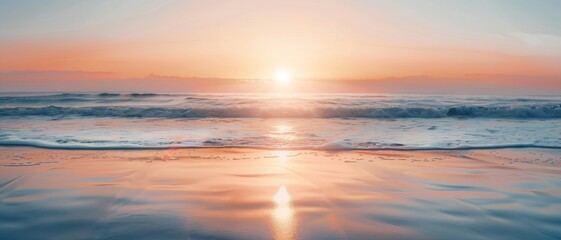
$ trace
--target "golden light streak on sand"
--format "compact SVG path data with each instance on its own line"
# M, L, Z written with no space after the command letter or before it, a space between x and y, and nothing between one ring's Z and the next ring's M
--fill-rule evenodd
M272 212L273 234L273 239L278 240L287 240L296 238L296 225L293 219L294 212L291 206L291 197L284 185L281 185L273 197L273 201L275 206Z

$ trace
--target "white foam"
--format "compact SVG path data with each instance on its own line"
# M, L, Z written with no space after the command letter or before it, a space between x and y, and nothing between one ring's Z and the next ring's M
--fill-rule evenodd
M47 118L4 118L0 130L0 145L11 146L16 145L68 149L148 149L206 147L230 147L284 149L318 149L333 150L366 149L372 150L385 149L417 150L426 149L461 149L517 147L543 147L554 148L561 147L561 120L557 119L542 120L500 119L492 119L480 118L467 120L450 118L432 119L397 119L391 120L369 119L247 119L213 119L209 118L197 119L135 119L73 118L54 120Z

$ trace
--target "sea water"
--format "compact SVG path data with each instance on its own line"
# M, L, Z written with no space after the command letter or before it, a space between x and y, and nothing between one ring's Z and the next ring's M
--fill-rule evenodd
M346 94L169 94L147 93L2 93L0 97L0 146L28 146L63 149L144 149L230 147L282 149L396 149L400 150L435 149L466 149L520 147L561 148L561 96L485 96L372 94L368 95Z

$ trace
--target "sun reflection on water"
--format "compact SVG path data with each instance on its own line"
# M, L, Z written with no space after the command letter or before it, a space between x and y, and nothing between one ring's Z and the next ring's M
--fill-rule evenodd
M294 133L293 127L288 125L277 125L273 126L273 131L271 131L270 137L285 141L292 141L296 139L296 135Z
M293 218L294 212L291 205L291 197L284 185L282 185L273 197L273 201L275 205L274 209L272 211L272 219L273 239L278 240L287 240L296 238L295 224Z

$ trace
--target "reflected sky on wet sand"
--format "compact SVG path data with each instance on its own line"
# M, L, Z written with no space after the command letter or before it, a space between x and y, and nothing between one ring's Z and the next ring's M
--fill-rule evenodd
M241 149L184 149L149 151L65 151L22 148L0 148L0 239L276 239L561 239L561 189L560 150L491 150L434 152L346 151L342 152L245 150ZM289 135L290 129L279 127L279 135Z

